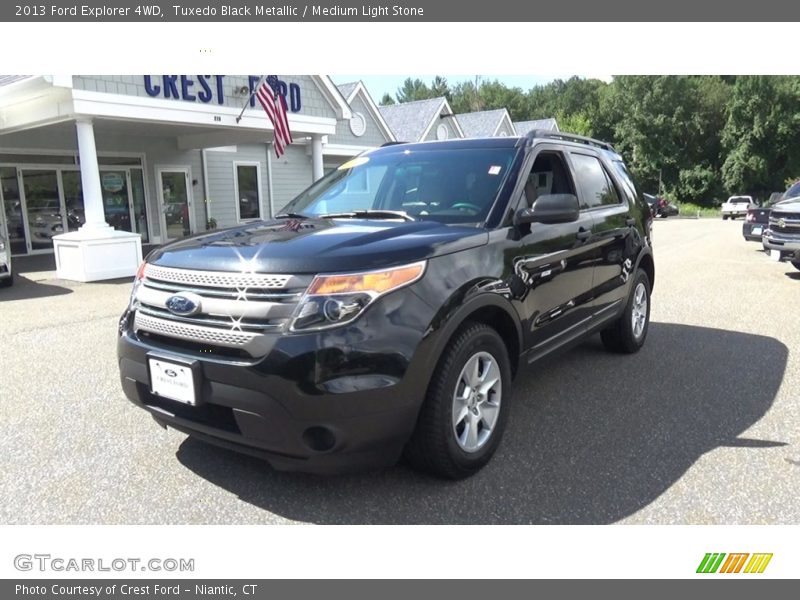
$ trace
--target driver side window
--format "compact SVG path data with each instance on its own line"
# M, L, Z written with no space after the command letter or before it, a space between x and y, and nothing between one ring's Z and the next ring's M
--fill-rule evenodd
M562 153L554 151L544 151L537 156L525 182L524 195L527 207L532 207L539 196L554 194L575 194L575 188L568 170Z

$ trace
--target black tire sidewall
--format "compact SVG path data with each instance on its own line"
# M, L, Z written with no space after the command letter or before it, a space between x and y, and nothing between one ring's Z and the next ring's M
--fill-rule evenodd
M648 275L643 271L639 269L634 278L629 299L623 315L623 333L630 345L640 349L643 346L646 340L649 328L651 305L651 288ZM636 289L640 283L644 283L647 297L647 311L644 329L641 337L637 339L633 331L633 326L631 321Z
M442 397L434 399L447 409L438 413L444 417L438 425L439 434L445 436L447 451L457 469L467 472L471 472L483 466L495 452L501 440L508 416L512 382L511 371L506 347L495 330L487 326L477 326L473 328L468 328L467 332L474 332L466 341L451 349L456 354L446 363L449 367L446 372L442 372L438 375L443 378L443 385L438 388ZM501 372L501 397L500 408L497 422L490 438L484 446L475 452L467 452L458 445L452 426L453 394L456 388L461 371L469 358L481 351L487 352L493 356Z

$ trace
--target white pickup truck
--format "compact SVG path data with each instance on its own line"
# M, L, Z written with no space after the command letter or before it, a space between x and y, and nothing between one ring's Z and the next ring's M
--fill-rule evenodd
M757 204L753 200L752 196L731 196L724 204L723 202L721 209L722 219L726 220L729 218L734 219L738 216L745 216L749 208L756 208Z

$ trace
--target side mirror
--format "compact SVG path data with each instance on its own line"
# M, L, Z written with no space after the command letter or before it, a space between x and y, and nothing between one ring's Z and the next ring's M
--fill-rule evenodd
M514 224L538 223L563 223L576 221L579 217L580 207L577 197L572 194L551 194L538 197L531 208L522 208L515 214Z

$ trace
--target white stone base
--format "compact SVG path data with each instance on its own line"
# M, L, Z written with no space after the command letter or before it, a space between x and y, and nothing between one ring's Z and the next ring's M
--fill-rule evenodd
M59 235L53 237L57 274L60 279L87 282L134 276L142 260L141 235L124 231L119 231L109 228L89 230L84 229Z

